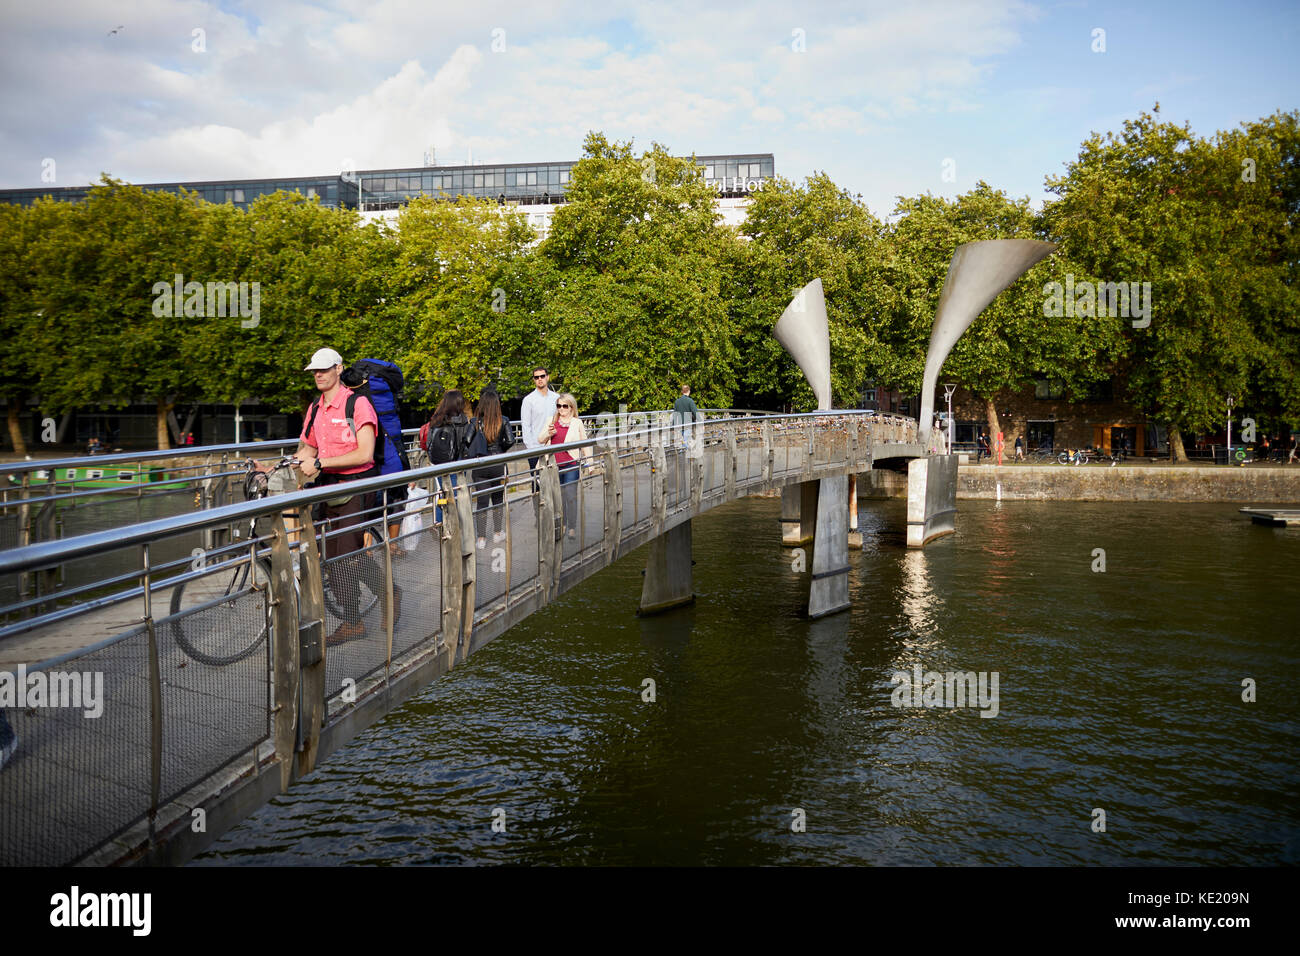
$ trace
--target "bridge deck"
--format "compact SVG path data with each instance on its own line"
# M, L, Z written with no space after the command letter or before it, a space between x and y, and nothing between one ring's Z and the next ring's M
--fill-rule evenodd
M268 614L268 591L253 588L206 606L189 600L199 585L188 584L180 612L169 615L172 587L164 582L152 594L156 662L152 663L144 604L139 598L0 640L0 667L10 668L71 654L56 669L102 679L99 717L68 708L10 708L6 712L19 736L19 749L0 773L0 864L129 859L145 850L154 861L182 860L279 790L281 757L275 753L276 648L267 640L245 658L216 666L191 656L175 639L181 627L198 648L225 648L260 632ZM327 719L319 744L320 759L434 678L570 587L676 524L734 498L778 489L786 483L868 468L871 454L897 454L905 443L863 443L861 457L851 464L842 441L788 440L765 452L762 441L734 439L709 442L694 467L684 448L662 450L662 476L649 449L638 449L619 459L617 483L594 467L579 481L576 536L560 535L558 566L550 573L543 559L550 539L538 535L539 497L527 479L508 496L508 539L497 543L492 510L476 514L474 535L486 537L484 549L467 542L473 557L473 628L469 642L459 647L444 632L445 614L459 596L444 594L446 542L429 513L405 556L392 562L393 583L403 591L401 614L389 643L377 604L365 614L367 636L325 650L324 673ZM330 579L358 576L359 554L326 561ZM189 808L201 804L208 809L208 834L193 835L188 825ZM213 579L227 580L231 569L218 566L197 581ZM153 829L168 837L155 842L148 819L150 807L158 807ZM331 614L324 623L327 634L339 623ZM372 551L382 569L382 544Z

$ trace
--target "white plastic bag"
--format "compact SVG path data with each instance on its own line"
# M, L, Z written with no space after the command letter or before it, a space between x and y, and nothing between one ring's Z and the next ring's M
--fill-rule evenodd
M402 546L406 552L413 551L418 545L420 538L418 534L424 527L422 511L428 504L428 493L420 488L411 488L409 492L405 507L405 513L400 530Z

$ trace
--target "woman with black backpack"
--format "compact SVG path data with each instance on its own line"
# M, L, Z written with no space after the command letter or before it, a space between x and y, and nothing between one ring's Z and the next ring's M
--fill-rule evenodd
M493 528L493 543L499 543L505 539L503 502L505 494L506 465L498 464L472 470L476 511L481 512L491 508L491 516L481 519L481 534L477 539L477 548L484 548L486 544L487 525L489 520ZM489 388L483 392L478 403L475 420L479 437L483 440L484 456L500 455L508 451L514 444L509 423L502 415L500 399L496 391Z
M465 401L462 391L454 389L447 391L428 422L424 448L432 464L446 464L456 461L481 456L486 450L474 420L468 419L465 413ZM450 503L450 490L457 486L457 475L453 474L448 482L438 478L439 502L445 497ZM435 509L437 522L442 522L442 509L439 503Z

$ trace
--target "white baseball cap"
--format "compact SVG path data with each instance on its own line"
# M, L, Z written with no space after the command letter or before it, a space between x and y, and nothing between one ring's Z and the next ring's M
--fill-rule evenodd
M323 370L342 364L342 357L337 351L331 348L321 348L314 353L309 364L303 371Z

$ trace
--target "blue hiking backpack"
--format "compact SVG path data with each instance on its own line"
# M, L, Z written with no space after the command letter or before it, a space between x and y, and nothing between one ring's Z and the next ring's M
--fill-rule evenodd
M410 465L401 436L400 403L399 396L403 387L403 378L400 368L394 363L379 359L363 359L344 370L341 376L342 383L354 391L355 395L367 397L375 409L380 422L380 435L377 435L374 474L391 474L408 469ZM346 416L351 420L352 412L350 404ZM356 401L354 397L349 399L350 403Z

